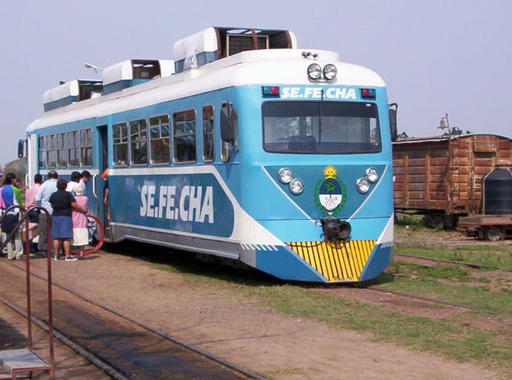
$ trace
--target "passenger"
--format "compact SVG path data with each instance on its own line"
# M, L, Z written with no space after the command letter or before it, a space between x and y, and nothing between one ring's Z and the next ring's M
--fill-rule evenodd
M78 248L80 252L80 256L83 257L85 247L89 242L89 235L87 226L88 220L86 214L73 210L72 214L73 230L73 245ZM76 202L86 213L88 209L88 198L83 193L83 188L79 185L74 188L75 194L75 198Z
M67 185L67 181L61 178L57 183L57 192L54 192L50 197L49 201L53 209L52 218L52 235L55 258L58 259L58 254L62 246L64 252L66 261L75 261L78 259L75 256L71 255L71 248L70 241L73 237L72 216L72 211L75 210L85 214L85 210L78 205L74 197L70 192L66 191Z
M25 194L26 198L26 208L29 209L29 208L37 205L35 199L38 191L41 186L42 182L42 177L39 173L34 176L34 184L28 189L27 189ZM32 210L29 215L29 222L39 224L39 211ZM31 243L31 252L37 252L37 244L39 237L37 236Z
M0 217L2 217L4 213L5 209L5 205L2 197L1 192L3 188L3 183L1 187L0 185ZM2 246L5 239L4 233L2 231L0 225L0 246ZM4 247L2 251L2 253L8 254L7 253L7 247ZM3 174L0 174L0 179L4 178L3 177Z
M102 172L101 178L105 181L103 194L104 212L104 218L105 228L108 228L110 223L110 217L109 196L109 168L106 168L103 173Z
M109 188L109 183L108 179L109 173L109 168L106 168L102 174L101 177L105 182L104 187L104 192L103 201L106 206L108 204Z
M9 260L18 259L23 255L23 248L21 238L21 229L15 230L19 221L19 217L20 211L18 207L11 210L3 217L1 225L2 232L5 233L6 240L10 234L13 234L7 243L7 254ZM4 204L6 210L13 205L23 206L23 198L21 192L18 187L18 181L14 173L10 173L5 176L4 185L2 188L1 193Z
M54 170L48 171L48 179L42 184L37 193L35 199L37 204L40 205L48 211L51 215L53 211L52 207L49 201L50 197L53 193L57 191L57 185L58 173ZM40 254L44 254L47 249L47 225L46 214L40 212L39 230L39 234L38 249Z
M1 214L0 215L3 215L3 210L5 209L5 205L3 201L3 199L1 195L1 191L3 188L3 183L0 187L0 210ZM1 173L0 175L0 180L4 179L3 178L3 176Z
M71 174L71 179L68 183L66 190L66 191L71 192L74 194L75 185L78 185L81 179L81 175L80 172L77 171L73 171Z
M30 188L26 190L26 200L25 204L27 209L31 207L36 205L36 196L43 182L42 179L42 175L38 174L37 173L34 177L34 183ZM34 223L38 223L38 213L34 213L34 215L30 214L29 216L30 220L30 222Z
M41 174L36 174L34 177L34 184L27 189L26 192L26 207L28 208L33 206L36 205L35 199L38 191L41 186L43 182L43 179Z
M81 178L79 182L82 187L83 191L83 195L86 195L86 185L89 181L91 177L91 173L89 171L85 170L81 172Z

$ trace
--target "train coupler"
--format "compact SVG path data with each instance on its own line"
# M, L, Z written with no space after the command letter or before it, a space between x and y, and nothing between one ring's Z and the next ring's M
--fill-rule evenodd
M351 224L338 218L329 216L327 217L321 218L321 223L323 231L324 239L326 241L332 241L347 240L351 232Z

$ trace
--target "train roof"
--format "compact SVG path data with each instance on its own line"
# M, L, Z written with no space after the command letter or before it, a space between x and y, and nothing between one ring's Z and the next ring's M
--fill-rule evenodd
M492 136L497 137L508 140L511 140L511 138L502 135L485 133L481 134L477 133L468 133L470 134L456 135L442 135L426 137L412 137L402 138L392 143L397 145L404 144L434 143L467 138L482 136Z
M335 85L384 87L385 83L379 75L366 67L341 62L337 52L313 49L294 49L296 42L294 37L290 37L288 48L265 49L244 51L215 60L202 65L193 66L189 69L117 91L97 97L72 103L63 107L50 110L27 126L27 132L46 127L130 110L233 86L266 84L275 85L302 85L331 86ZM324 65L330 63L337 64L338 74L337 79L327 82L310 82L307 77L307 67L314 62ZM121 62L113 71L123 74Z

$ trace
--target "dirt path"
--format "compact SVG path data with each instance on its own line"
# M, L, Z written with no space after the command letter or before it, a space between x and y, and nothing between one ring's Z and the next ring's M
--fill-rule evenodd
M104 254L79 262L56 262L54 271L56 280L148 324L165 331L234 363L275 379L316 379L321 378L336 379L345 378L349 379L368 378L393 379L397 377L421 379L494 379L495 375L472 364L452 362L431 354L421 354L390 344L372 342L369 337L354 332L334 330L322 324L311 321L294 319L289 316L265 308L225 289L207 286L196 283L192 285L180 274L159 270L153 264L120 255ZM42 262L34 260L35 268L43 268ZM0 262L0 269L5 263Z

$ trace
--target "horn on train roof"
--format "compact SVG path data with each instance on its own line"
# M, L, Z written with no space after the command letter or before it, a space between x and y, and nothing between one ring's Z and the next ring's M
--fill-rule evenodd
M176 73L203 65L247 50L270 49L292 49L297 48L297 41L294 33L288 30L259 29L251 28L210 27L178 41L174 44L173 53Z

